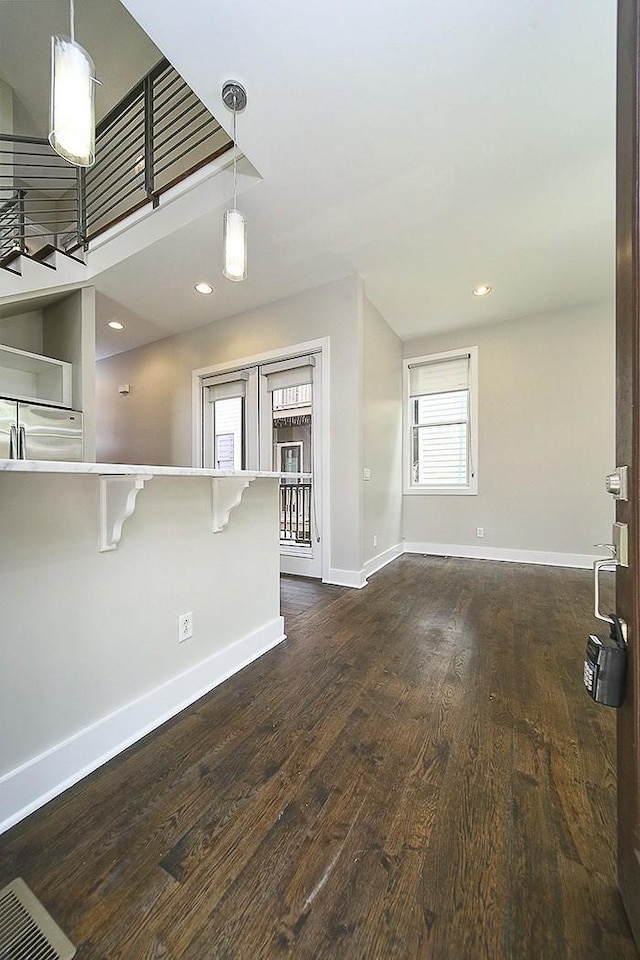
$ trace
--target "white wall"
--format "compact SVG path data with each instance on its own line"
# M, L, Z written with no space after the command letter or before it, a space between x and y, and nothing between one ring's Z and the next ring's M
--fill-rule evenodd
M362 309L362 468L371 470L371 479L362 483L363 494L362 557L364 566L401 543L402 483L402 343L370 301L363 295ZM374 535L378 541L374 547Z
M604 490L604 476L615 467L614 438L615 371L614 366L614 304L602 302L518 320L414 340L403 346L407 358L478 344L479 350L479 492L477 496L404 496L404 536L407 541L422 544L466 545L480 551L493 548L581 555L596 555L595 543L610 540L614 504ZM476 526L484 526L484 540L476 539Z
M354 571L361 570L360 529L360 447L361 399L359 383L358 280L351 277L101 361L97 365L98 461L191 465L191 371L210 365L226 363L317 338L330 337L331 388L331 415L330 420L332 507L331 528L332 550L331 567ZM127 397L118 395L118 384L130 382L131 392Z
M4 548L0 553L0 603L3 619L3 665L0 674L0 728L5 732L0 741L0 826L56 787L99 762L193 697L230 667L235 670L256 646L283 638L279 610L279 559L277 481L254 480L222 533L212 534L212 485L207 478L153 477L139 494L134 515L126 522L120 544L114 552L98 553L98 477L0 472L0 523ZM194 638L177 644L178 616L192 610ZM240 652L225 652L238 643Z

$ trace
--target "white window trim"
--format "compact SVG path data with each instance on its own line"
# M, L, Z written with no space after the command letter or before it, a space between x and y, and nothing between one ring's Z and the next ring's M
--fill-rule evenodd
M403 494L409 496L441 496L445 495L460 496L473 496L478 495L478 347L474 346L439 353L405 359L403 366ZM410 392L409 373L410 367L417 364L457 358L466 355L470 356L470 438L471 460L475 473L470 479L469 484L463 487L436 487L422 488L411 485L412 467L412 457L411 434L413 424L410 414Z

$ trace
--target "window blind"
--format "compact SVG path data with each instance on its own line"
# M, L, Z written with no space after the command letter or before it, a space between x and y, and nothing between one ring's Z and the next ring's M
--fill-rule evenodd
M266 376L268 393L312 383L315 360L313 356L309 356L290 361L262 366L260 370L261 374Z
M208 402L214 402L220 400L235 398L241 398L246 396L246 387L248 375L234 375L234 379L230 379L223 377L210 379L206 386Z
M469 388L469 355L465 354L464 356L424 363L409 367L409 376L410 396L414 397L465 390Z
M409 367L409 389L412 412L412 459L413 471L412 484L428 488L451 488L468 486L470 474L470 354L416 364Z

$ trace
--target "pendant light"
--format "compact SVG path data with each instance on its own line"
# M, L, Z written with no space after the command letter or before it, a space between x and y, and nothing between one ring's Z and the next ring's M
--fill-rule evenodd
M94 64L87 52L75 41L74 0L70 0L70 37L51 36L51 90L49 142L55 151L66 160L77 166L88 167L95 162L95 112L94 103L95 89Z
M223 254L224 258L223 271L224 276L230 280L239 282L247 278L247 249L246 220L237 208L237 157L236 126L237 114L246 108L247 96L245 88L236 81L227 81L222 87L222 99L228 109L233 111L233 207L225 212L223 222Z

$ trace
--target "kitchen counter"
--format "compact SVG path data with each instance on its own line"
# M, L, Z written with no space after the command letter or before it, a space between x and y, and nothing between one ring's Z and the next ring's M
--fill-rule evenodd
M240 470L234 471L176 466L161 466L103 463L0 459L0 471L38 473L65 473L103 475L180 476L222 478L232 477L279 478L284 475L276 472ZM294 475L299 479L311 478L309 474ZM290 478L292 474L286 474Z
M212 512L212 532L221 532L229 522L231 511L238 506L246 489L255 480L279 480L284 474L269 471L223 470L177 466L165 466L80 462L0 459L0 472L28 474L63 474L97 476L99 480L99 513L100 517L99 548L101 552L115 550L120 541L124 524L134 512L138 493L143 490L147 482L155 477L187 477L211 480L213 493ZM293 476L301 480L310 478L309 474L285 474L289 479Z

